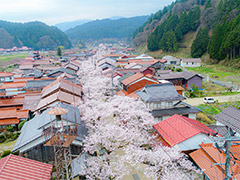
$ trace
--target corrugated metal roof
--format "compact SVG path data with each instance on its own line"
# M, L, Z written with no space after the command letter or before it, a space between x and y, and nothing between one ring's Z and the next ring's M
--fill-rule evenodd
M42 180L50 180L53 166L49 164L44 163L32 160L11 154L6 157L0 159L0 179L5 180L3 179L12 180L21 179Z
M22 128L21 133L12 151L16 151L25 146L31 142L41 137L42 137L42 135L43 131L41 127L43 127L47 125L51 122L55 120L55 116L52 116L47 113L52 109L50 108L42 113L42 114L36 116L32 119L26 122ZM74 107L73 106L62 103L58 103L58 106L69 110L68 114L63 114L62 117L63 120L67 120L70 122L75 123L75 116L78 130L78 135L77 140L83 140L84 136L87 135L87 130L84 123L81 121L79 109ZM32 146L39 145L37 144L33 144ZM43 143L42 141L38 143ZM75 115L76 112L76 117Z
M191 137L196 135L200 133L209 134L214 134L215 132L203 124L195 120L185 117L176 114L152 126L157 130L157 131L171 146L175 146L175 145L188 139Z

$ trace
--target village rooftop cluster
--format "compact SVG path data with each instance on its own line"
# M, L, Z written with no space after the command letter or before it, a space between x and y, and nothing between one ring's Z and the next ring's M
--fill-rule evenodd
M53 123L61 118L65 130L57 129L67 136L63 145L71 148L71 153L74 158L68 161L72 164L71 178L82 179L81 172L87 158L87 154L82 154L83 142L88 133L88 129L82 119L82 113L77 104L83 100L84 95L81 79L78 72L85 68L83 62L91 63L96 68L101 70L101 75L111 79L111 95L126 96L144 103L153 117L155 122L150 133L158 145L171 148L178 146L179 150L197 167L207 179L224 179L225 175L225 164L226 159L225 150L216 146L216 140L228 134L229 119L231 119L230 129L232 137L240 137L240 110L229 107L215 117L216 125L207 126L196 120L197 115L201 110L185 102L185 91L196 85L201 90L203 78L201 75L185 70L184 67L201 67L201 58L185 59L180 59L170 56L166 56L161 59L156 59L145 54L136 55L133 48L108 46L108 44L101 44L95 48L84 51L79 49L65 50L61 58L57 56L43 56L38 52L33 52L21 62L19 68L11 72L0 72L0 132L5 131L10 125L17 132L19 123L26 121L21 129L20 133L12 152L19 153L19 157L12 154L0 159L0 179L8 178L13 179L24 177L28 179L50 179L54 176L53 167L56 155L53 148L54 142L58 142L53 133ZM240 180L240 144L231 145L231 160L229 173ZM141 175L137 172L128 177L132 179L140 179ZM167 68L177 64L181 70ZM61 126L54 123L54 127Z

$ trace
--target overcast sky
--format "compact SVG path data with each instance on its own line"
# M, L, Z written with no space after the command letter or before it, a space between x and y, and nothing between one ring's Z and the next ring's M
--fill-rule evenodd
M0 0L0 19L3 20L18 22L41 21L46 23L49 25L53 25L57 23L82 19L101 19L110 17L114 16L118 16L129 17L141 15L148 15L154 13L158 10L163 8L165 5L169 5L174 0Z

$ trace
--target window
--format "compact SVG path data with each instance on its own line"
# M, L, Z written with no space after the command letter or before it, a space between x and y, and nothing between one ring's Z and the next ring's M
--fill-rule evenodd
M158 108L158 104L154 103L153 105L155 106L153 106L155 110L156 109Z
M166 102L166 107L172 107L173 106L173 102Z

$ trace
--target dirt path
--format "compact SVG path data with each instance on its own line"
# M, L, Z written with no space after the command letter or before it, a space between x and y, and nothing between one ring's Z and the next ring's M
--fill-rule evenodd
M235 95L221 96L214 96L213 98L217 100L219 100L217 101L221 103L223 102L236 101L240 101L240 94ZM188 99L183 101L193 106L197 106L201 104L203 104L203 98L191 98L193 99Z

